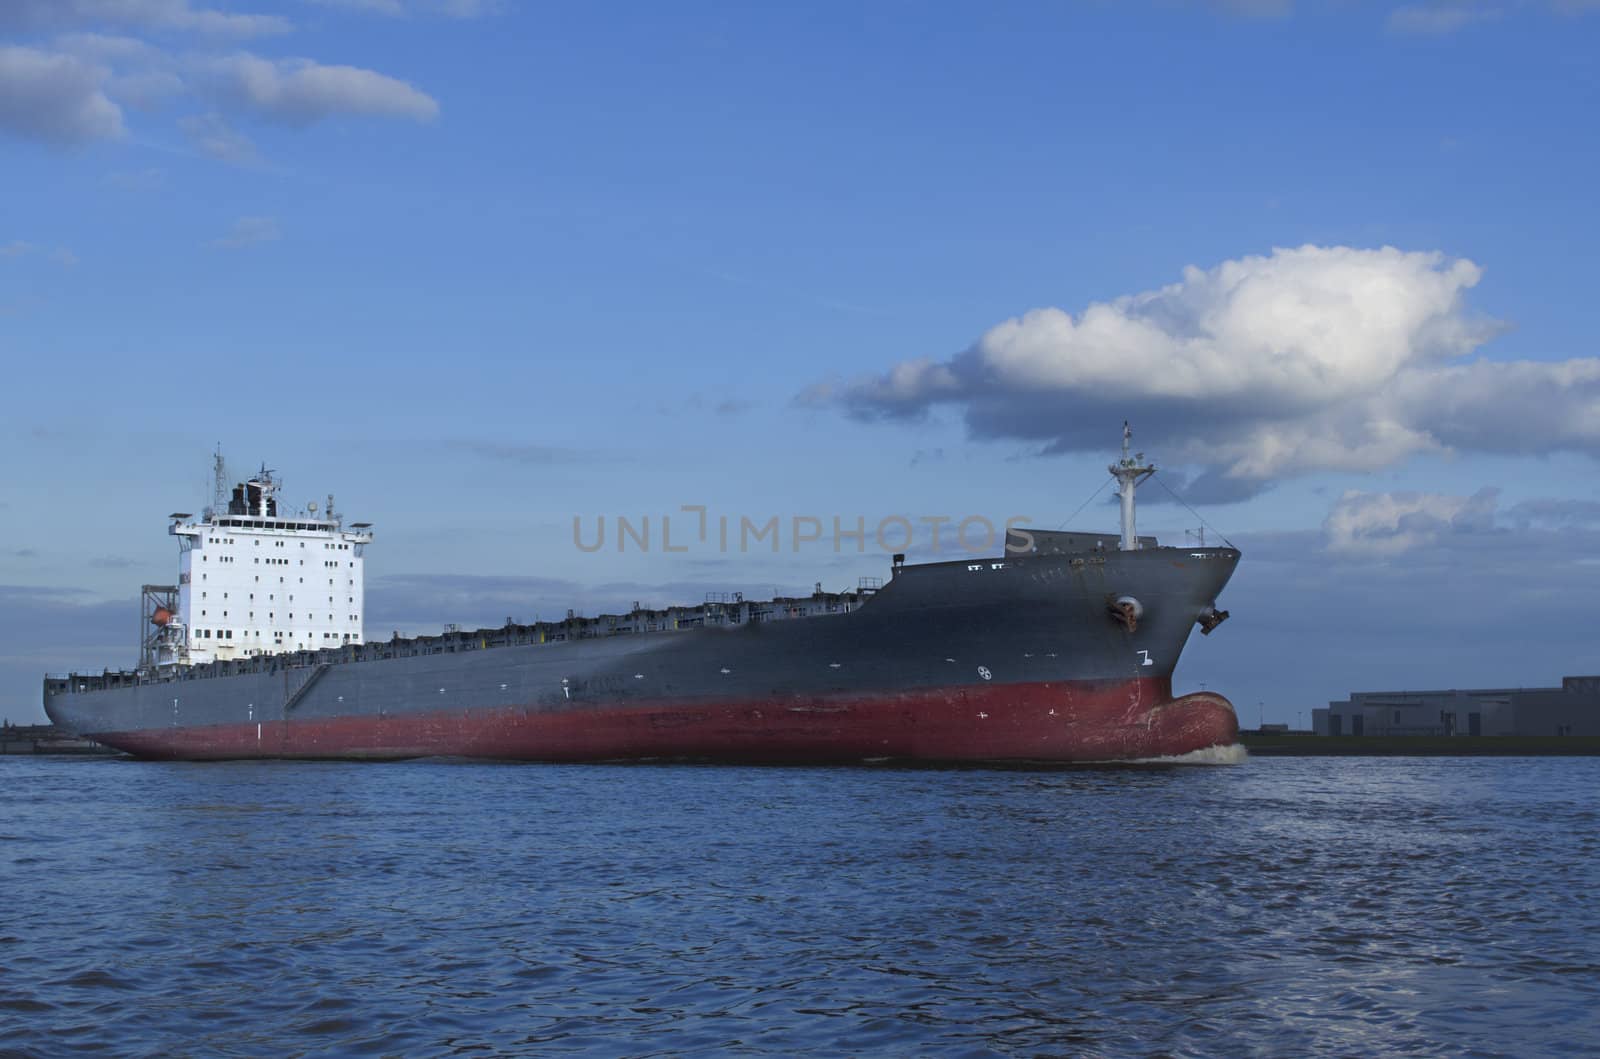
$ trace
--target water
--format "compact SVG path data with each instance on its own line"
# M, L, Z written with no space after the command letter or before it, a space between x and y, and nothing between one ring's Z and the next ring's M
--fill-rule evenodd
M171 1055L414 1054L1331 1054L1553 1055L1592 1052L1600 1038L1600 759L1255 759L1237 766L1116 768L1042 772L300 763L144 764L118 760L8 758L0 772L0 1051Z

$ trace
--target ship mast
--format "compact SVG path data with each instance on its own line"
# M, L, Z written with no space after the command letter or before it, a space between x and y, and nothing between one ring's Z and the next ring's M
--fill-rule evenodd
M206 509L205 516L208 520L215 514L223 514L227 512L228 506L227 473L219 441L214 454L213 487L213 501L211 507Z
M1137 550L1139 546L1136 530L1135 493L1138 484L1155 472L1155 467L1144 464L1144 453L1138 453L1130 456L1131 429L1125 420L1122 445L1122 459L1107 468L1118 483L1121 506L1121 551Z

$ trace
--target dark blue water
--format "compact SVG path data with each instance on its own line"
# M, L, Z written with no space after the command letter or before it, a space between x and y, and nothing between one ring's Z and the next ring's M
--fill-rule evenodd
M1600 1038L1600 759L1255 759L1243 765L1036 772L280 763L169 765L110 760L8 758L0 772L0 1052L196 1055L381 1054L1242 1054L1593 1054Z

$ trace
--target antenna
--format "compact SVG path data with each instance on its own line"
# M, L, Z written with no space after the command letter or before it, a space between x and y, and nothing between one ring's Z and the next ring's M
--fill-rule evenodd
M221 450L220 441L215 448L214 459L213 499L212 506L215 512L226 512L228 504L228 492L227 471Z

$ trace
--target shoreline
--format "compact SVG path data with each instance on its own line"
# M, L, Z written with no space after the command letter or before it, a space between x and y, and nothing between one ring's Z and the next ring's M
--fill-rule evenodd
M1241 730L1238 741L1254 756L1422 756L1445 757L1519 756L1600 756L1600 736L1320 736L1308 733L1263 733Z
M1600 736L1319 736L1309 733L1258 732L1243 729L1237 740L1253 757L1382 757L1405 756L1450 757L1520 756L1600 756ZM55 755L115 755L120 752L83 738L73 737L47 725L9 726L0 730L0 756Z

